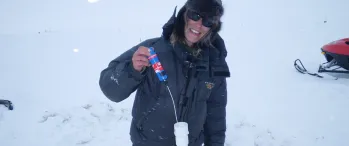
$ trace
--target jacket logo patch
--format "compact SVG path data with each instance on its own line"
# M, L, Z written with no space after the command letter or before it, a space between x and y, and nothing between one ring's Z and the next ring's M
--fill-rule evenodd
M207 89L212 89L214 87L214 83L209 82L205 82Z

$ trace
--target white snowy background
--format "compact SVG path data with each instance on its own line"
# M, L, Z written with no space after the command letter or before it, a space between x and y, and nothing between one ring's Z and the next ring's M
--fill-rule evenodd
M135 0L102 0L96 3L90 3L85 0L59 0L54 1L36 0L0 0L0 99L10 99L15 106L13 112L0 105L0 146L73 146L77 145L92 146L130 146L129 133L133 95L121 103L116 104L106 99L101 92L98 85L100 71L105 68L110 61L131 47L146 39L159 36L162 31L161 27L170 17L176 5L180 8L186 0L149 0L145 1ZM349 36L349 0L234 0L224 0L225 14L223 18L224 25L221 34L225 40L228 51L228 60L232 76L228 81L227 133L226 146L340 146L349 145L349 84L348 79L331 80L318 78L298 73L293 66L294 59L300 58L308 70L316 71L319 64L325 61L319 49L327 43Z

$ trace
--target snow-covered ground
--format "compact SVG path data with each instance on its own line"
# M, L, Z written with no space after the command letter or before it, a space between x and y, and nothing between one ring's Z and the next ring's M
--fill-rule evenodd
M129 48L146 39L159 36L162 30L161 28L171 15L175 6L181 7L186 0L167 1L161 0L140 1L136 0L120 1L102 0L96 4L81 0L76 1L66 0L55 1L33 0L19 0L15 1L3 0L0 4L0 98L11 100L15 105L13 112L0 105L0 146L73 146L77 145L96 146L131 145L128 134L131 117L130 112L132 107L133 95L121 103L115 104L102 95L98 85L99 73L110 61ZM349 79L330 80L318 78L298 73L293 66L294 59L300 58L308 70L316 71L319 64L325 61L319 49L329 42L349 36L349 1L341 0L297 0L291 1L269 0L243 0L235 1L223 0L226 10L223 20L224 24L221 34L225 40L228 51L228 60L232 76L228 81L229 101L227 119L228 123L226 146L341 146L349 144Z

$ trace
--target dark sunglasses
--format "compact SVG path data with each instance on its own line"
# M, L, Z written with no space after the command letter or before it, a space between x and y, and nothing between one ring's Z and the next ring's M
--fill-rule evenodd
M205 17L194 11L190 10L188 10L187 13L187 17L192 20L195 21L199 21L201 17L202 19L202 24L206 27L211 28L216 22L213 18L207 17Z

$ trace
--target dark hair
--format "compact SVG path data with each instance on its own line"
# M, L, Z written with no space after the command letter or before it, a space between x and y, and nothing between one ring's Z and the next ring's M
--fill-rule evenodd
M184 33L184 30L187 20L186 14L189 9L203 14L212 17L216 17L217 21L217 25L216 23L209 31L198 43L194 44L195 45L194 47L200 49L198 48L205 47L213 47L212 42L211 42L214 38L216 34L220 31L222 23L220 20L221 16L223 15L224 11L222 4L220 0L188 0L178 13L175 23L173 31L170 37L171 42L174 46L175 43L179 43L186 44Z

